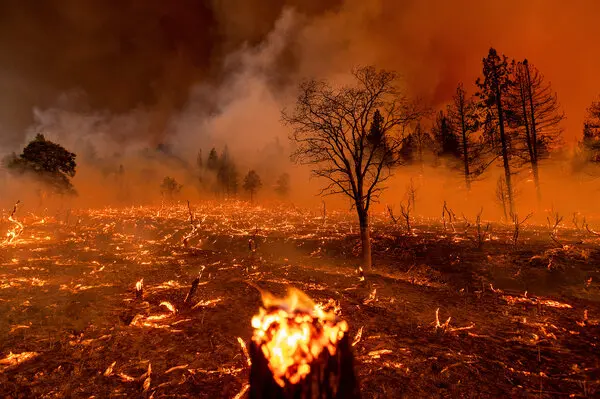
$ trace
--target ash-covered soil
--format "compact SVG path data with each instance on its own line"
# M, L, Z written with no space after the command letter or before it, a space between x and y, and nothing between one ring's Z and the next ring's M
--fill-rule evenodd
M348 321L363 398L430 397L595 397L600 394L600 237L565 226L552 241L548 227L525 224L515 247L512 227L495 224L485 234L483 244L478 246L474 221L442 226L440 221L417 220L411 235L383 215L373 217L374 272L361 281L356 271L360 247L353 213L332 213L327 216L289 206L268 209L235 202L192 204L196 231L190 225L187 205L75 210L48 215L28 213L24 207L16 215L26 228L13 242L0 244L0 398L75 398L144 397L235 398L246 386L250 369L237 337L248 342L252 334L250 320L261 304L260 294L249 282L281 295L288 284L301 289L318 302L339 301L342 318ZM201 275L197 292L185 302L192 280ZM135 284L143 278L143 298L136 298ZM1 235L14 226L4 218L0 223Z

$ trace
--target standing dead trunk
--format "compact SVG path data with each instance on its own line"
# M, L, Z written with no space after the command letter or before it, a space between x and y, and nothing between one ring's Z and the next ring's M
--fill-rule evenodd
M467 133L464 118L464 110L461 109L461 124L462 142L463 152L464 170L464 174L467 191L470 191L471 187L470 175L469 164L469 156L467 140Z
M508 140L505 133L504 118L501 93L499 86L496 89L496 104L498 115L499 128L502 150L503 165L505 174L505 178L506 188L509 205L510 215L514 215L514 206L513 191L509 159L509 155Z
M533 99L531 76L528 62L524 62L524 67L526 72L527 94L529 101L531 124L531 151L532 155L531 159L531 163L535 186L536 186L538 202L541 202L541 192L539 180L538 161L538 151L537 146L538 140L537 133L536 112Z
M363 269L366 271L372 271L372 262L371 247L370 232L368 216L368 212L364 210L359 208L358 212L360 228L361 244L363 263Z

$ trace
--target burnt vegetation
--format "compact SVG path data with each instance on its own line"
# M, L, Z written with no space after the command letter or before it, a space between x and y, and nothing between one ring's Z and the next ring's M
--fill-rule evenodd
M294 202L301 188L292 170L251 161L226 145L194 150L191 162L175 158L168 146L158 145L161 158L185 165L186 174L143 172L158 198L154 204L135 202L126 192L129 170L116 163L104 177L116 180L124 207L74 207L76 155L39 133L21 152L7 157L2 165L18 182L32 182L39 198L54 197L60 206L52 207L12 198L0 216L0 363L0 397L30 397L371 398L398 397L596 397L600 392L600 220L597 213L585 214L579 210L542 210L542 200L554 194L543 185L552 178L544 167L559 158L577 176L597 176L600 159L600 100L588 107L581 137L572 156L564 157L563 112L548 80L529 60L514 60L492 48L483 59L473 94L458 82L448 103L435 110L408 96L397 73L372 66L354 68L345 83L309 78L298 85L295 99L282 112L282 126L289 134L292 162L307 167L321 187L322 205L304 209ZM426 176L431 170L445 174L453 189L468 199L480 183L491 187L488 203L473 207L431 189ZM537 197L533 208L520 199L520 189L528 179ZM434 202L435 216L426 215L425 207ZM277 141L271 154L285 153ZM383 197L388 187L402 194ZM495 209L503 218L491 219Z

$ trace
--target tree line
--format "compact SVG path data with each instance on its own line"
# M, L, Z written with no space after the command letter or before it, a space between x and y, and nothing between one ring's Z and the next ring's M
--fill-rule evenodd
M543 74L528 60L513 60L491 48L483 59L481 76L475 80L477 91L470 95L459 82L449 105L435 113L412 100L398 87L396 73L372 67L357 68L353 72L354 84L340 87L326 81L314 79L300 83L294 108L282 110L283 121L292 128L290 138L297 145L292 157L297 163L310 165L313 174L326 182L321 194L343 194L351 198L359 220L364 268L371 269L369 208L385 187L385 181L391 176L394 167L402 165L444 165L462 176L467 191L494 164L500 164L504 173L497 183L497 197L502 204L506 219L516 217L514 175L525 170L530 171L539 199L542 195L540 180L540 164L562 148L562 122L565 116L560 107L557 96ZM600 163L600 102L594 102L588 109L581 140L575 157L583 168ZM430 128L425 128L425 124L434 114Z

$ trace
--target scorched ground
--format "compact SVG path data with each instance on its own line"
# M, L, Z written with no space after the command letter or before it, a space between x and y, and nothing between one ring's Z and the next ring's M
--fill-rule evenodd
M252 338L251 320L262 303L255 285L280 295L291 285L307 293L317 303L334 307L348 323L362 394L364 398L428 397L593 397L600 392L600 263L599 238L586 231L567 228L560 230L560 245L549 237L548 226L525 225L515 247L510 226L492 225L479 249L474 227L461 223L444 227L439 220L416 220L411 235L382 215L373 215L375 273L363 279L357 274L359 237L351 213L331 213L324 221L319 212L288 207L260 208L236 202L191 204L192 221L187 205L61 211L53 214L21 208L15 217L25 228L13 239L0 241L0 398L124 397L239 398L246 396L249 368L245 346ZM6 210L0 224L2 235L16 228Z

